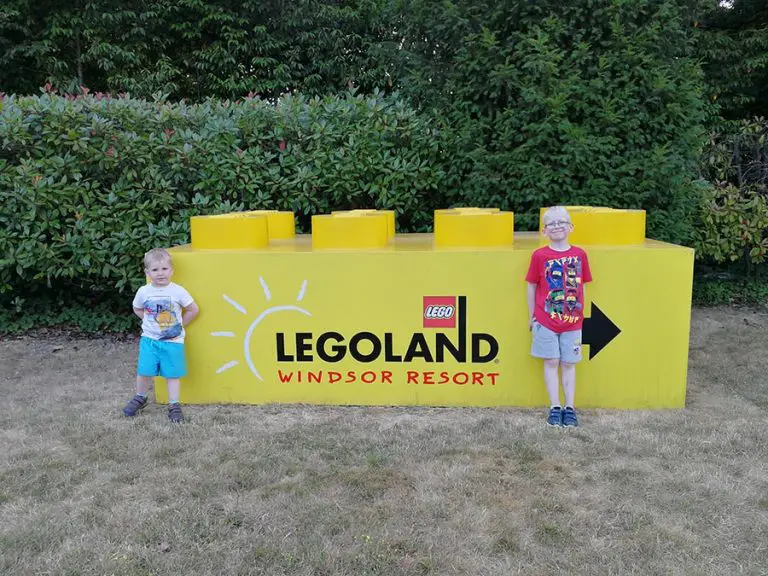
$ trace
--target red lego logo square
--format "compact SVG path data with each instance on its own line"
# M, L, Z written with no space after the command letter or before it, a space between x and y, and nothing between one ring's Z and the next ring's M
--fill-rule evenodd
M423 328L456 328L456 323L457 309L455 296L423 296Z

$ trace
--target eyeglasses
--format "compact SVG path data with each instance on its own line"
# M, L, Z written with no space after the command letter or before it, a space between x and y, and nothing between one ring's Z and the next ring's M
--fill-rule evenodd
M553 221L546 224L545 223L545 228L561 228L566 227L571 225L571 221L558 220L560 221Z

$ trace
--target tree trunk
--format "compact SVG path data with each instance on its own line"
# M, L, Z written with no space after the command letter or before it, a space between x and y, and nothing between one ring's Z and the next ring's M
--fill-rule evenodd
M83 86L82 56L81 51L80 32L78 31L75 36L76 46L76 64L78 85Z

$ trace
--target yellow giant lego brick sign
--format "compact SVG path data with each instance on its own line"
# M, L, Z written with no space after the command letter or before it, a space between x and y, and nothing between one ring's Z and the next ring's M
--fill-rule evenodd
M380 249L339 249L335 240L324 250L324 239L298 236L285 245L251 249L198 250L188 246L172 248L177 282L187 288L200 305L201 315L187 330L188 376L182 382L181 400L186 403L308 403L373 405L494 406L541 406L547 404L541 361L531 358L525 278L531 252L541 244L538 233L515 233L513 242L500 232L500 246L442 249L431 235L398 235ZM581 407L654 408L685 406L693 253L690 249L645 239L640 244L586 245L595 282L588 285L583 340L586 352L577 370L577 400ZM381 221L364 214L378 235ZM155 386L159 401L165 401L165 386ZM339 230L325 228L334 240ZM489 214L497 227L499 214ZM456 237L448 245L462 244Z

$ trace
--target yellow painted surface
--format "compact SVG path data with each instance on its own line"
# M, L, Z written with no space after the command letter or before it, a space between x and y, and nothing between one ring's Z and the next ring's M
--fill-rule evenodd
M387 221L387 233L390 240L394 239L396 234L396 218L394 210L384 210L362 209L355 209L357 210L343 211L335 211L331 212L331 215L358 215L381 214L386 215Z
M514 213L490 209L465 208L452 210L435 210L434 231L435 246L443 248L459 248L496 247L513 245L514 239Z
M266 247L269 242L268 226L266 216L259 216L243 217L238 213L229 215L203 216L195 216L190 219L191 244L193 248L199 250L222 249L253 249Z
M264 210L249 211L241 214L249 217L265 215L267 219L269 241L292 239L295 237L295 224L294 213L290 211Z
M478 213L499 212L500 210L499 208L491 207L453 207L455 208L441 209L435 210L435 214L450 213Z
M240 244L249 242L249 233L242 230L249 230L254 225L242 222L232 225L232 219L254 219L266 218L268 241L293 239L295 235L295 224L294 213L290 211L266 210L254 210L217 215L199 216L191 218L192 230L192 243L196 248L201 243L214 249L222 242ZM238 247L250 248L263 246L263 235L261 231L261 224L257 222L258 234L259 238L254 246L245 245ZM223 232L224 240L218 240ZM222 248L230 244L222 244Z
M320 215L312 216L312 246L316 249L361 249L384 248L389 244L389 216L381 212L362 212L358 213L349 211L328 215Z
M188 327L186 347L189 375L182 381L181 400L185 403L308 403L370 405L500 406L546 406L547 398L542 376L542 361L531 358L524 279L532 251L541 244L537 233L517 233L511 246L448 251L436 247L432 234L399 235L387 244L386 217L367 216L339 218L328 216L313 221L313 233L334 234L339 230L321 228L329 221L362 222L361 249L319 249L308 235L251 250L198 250L189 245L171 249L176 272L174 280L188 289L200 306L200 316ZM591 317L594 302L622 332L590 361L588 345L577 369L577 404L582 407L643 408L683 407L685 402L693 261L693 250L645 239L640 245L586 246L594 279L586 288L586 317ZM456 361L446 347L442 362L436 357L438 339L460 346L460 327L424 327L425 297L461 298L466 297L466 328L467 362ZM488 354L490 339L498 344L498 354L489 361L471 361L472 334L480 334L479 355ZM381 342L381 356L368 362L351 357L350 348L365 356L373 351L373 340ZM157 400L168 401L164 383L156 383ZM418 355L426 341L432 361ZM379 249L370 249L370 238L378 239ZM409 345L416 356L405 362Z
M626 210L601 207L577 206L566 206L574 226L570 239L573 244L580 245L641 245L645 242L646 224L646 214L644 210ZM539 230L543 230L543 215L547 208L540 208ZM542 236L541 243L547 243L547 238Z

